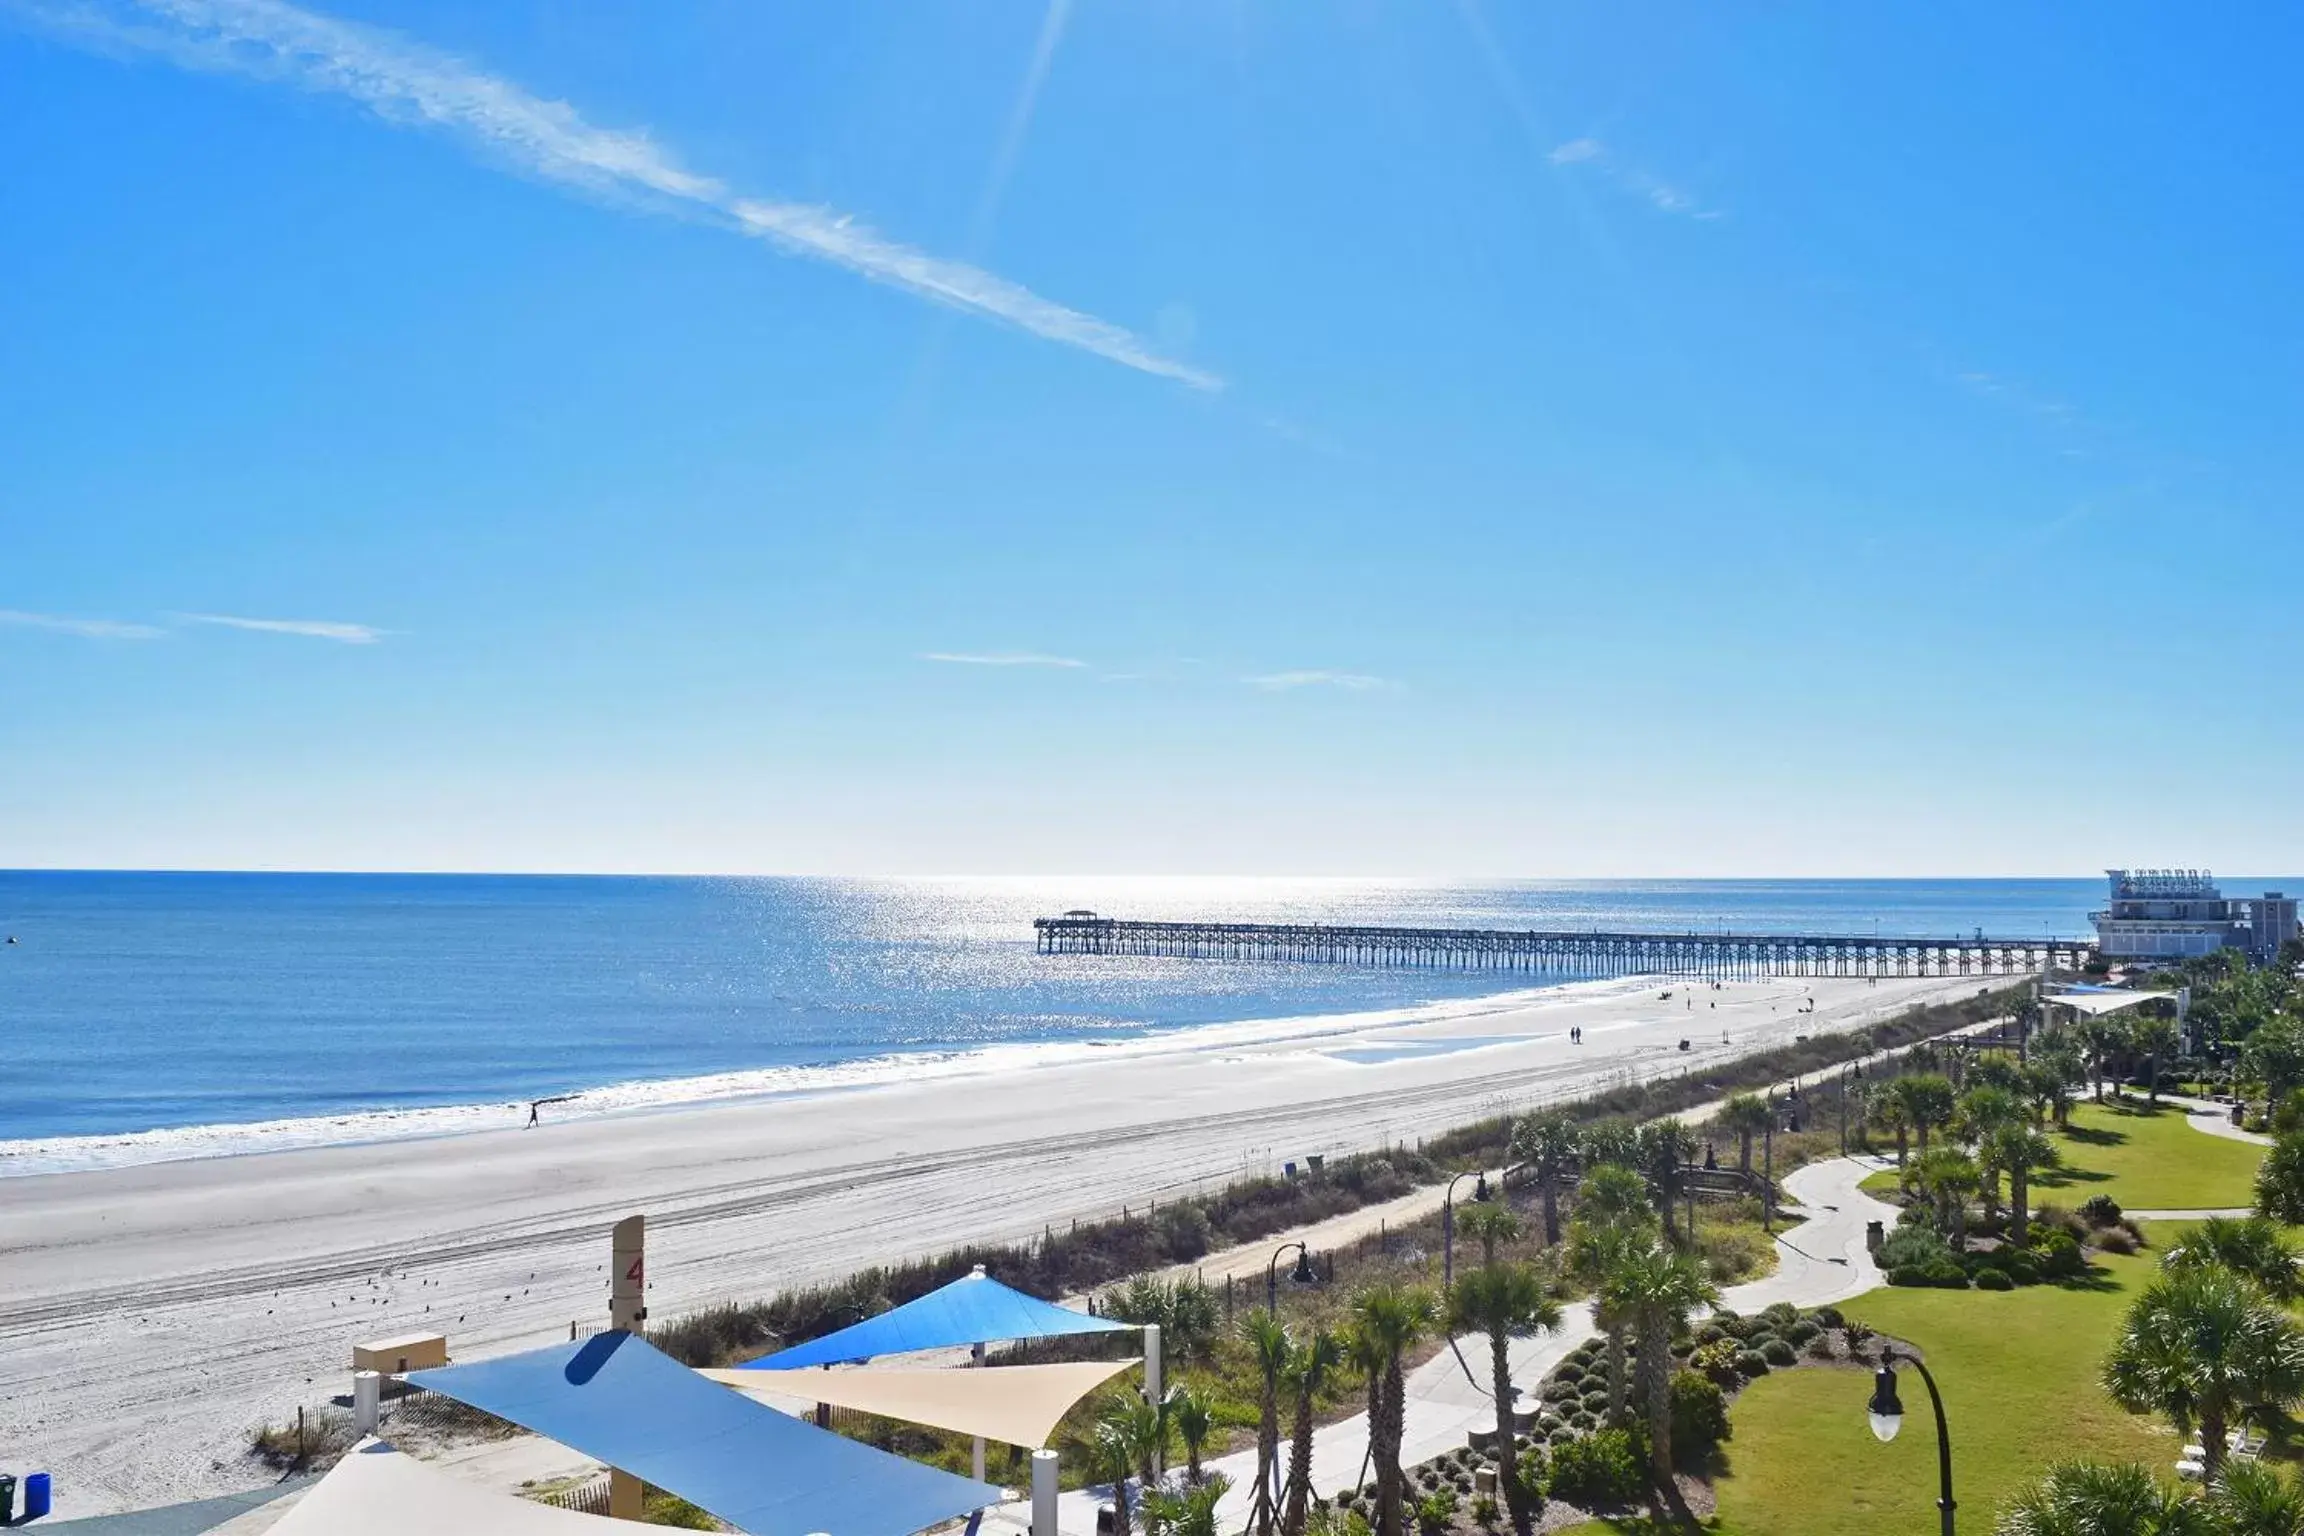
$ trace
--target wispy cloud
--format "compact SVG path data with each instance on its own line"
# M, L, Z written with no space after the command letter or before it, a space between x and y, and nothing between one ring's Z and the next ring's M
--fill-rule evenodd
M1603 175L1623 190L1643 200L1659 212L1703 220L1722 218L1722 211L1705 206L1693 193L1625 159L1599 138L1583 137L1563 142L1548 153L1547 158L1555 167L1584 167Z
M1251 686L1267 691L1285 691L1306 688L1326 687L1347 691L1369 691L1397 686L1386 679L1365 674L1314 669L1305 669L1249 677L1243 680Z
M919 660L935 663L999 667L1036 667L1066 669L1080 669L1087 666L1086 662L1074 658L1034 652L965 653L945 652L930 652L920 654Z
M174 616L186 622L229 627L243 630L284 634L329 640L343 644L366 645L377 643L388 632L370 625L333 621L273 619L202 613L182 613Z
M168 633L165 629L148 624L101 619L82 618L13 610L0 610L0 625L41 629L93 639L147 640L162 638Z
M356 100L390 123L440 129L538 176L596 193L619 194L722 226L923 298L1206 391L1223 387L1219 377L1162 354L1125 328L1049 300L970 263L941 258L886 238L836 209L743 195L716 178L691 171L645 132L598 128L567 103L537 97L511 81L394 34L269 0L0 0L0 7L91 47L156 54L184 67L244 75Z

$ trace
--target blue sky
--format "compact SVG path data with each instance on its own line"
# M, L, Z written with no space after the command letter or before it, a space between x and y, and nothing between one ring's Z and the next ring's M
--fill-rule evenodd
M0 865L1476 875L2087 873L2113 862L2304 868L2298 427L2304 423L2299 15L2291 9L1359 4L353 5L324 12L253 0L0 0Z

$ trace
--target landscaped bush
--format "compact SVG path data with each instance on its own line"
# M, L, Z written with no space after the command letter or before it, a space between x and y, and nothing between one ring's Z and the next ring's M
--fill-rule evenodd
M1782 1339L1774 1339L1761 1348L1760 1352L1765 1360L1773 1367L1791 1366L1797 1363L1797 1352L1790 1343Z
M1793 1323L1799 1320L1799 1310L1788 1302L1778 1302L1764 1309L1759 1315L1779 1335Z
M2086 1271L2086 1262L2078 1243L2070 1233L2059 1230L2050 1233L2041 1243L2037 1251L2042 1275L2057 1280L2076 1278Z
M2122 1217L2122 1209L2116 1200L2106 1194L2096 1194L2081 1203L2076 1214L2091 1227L2107 1227L2118 1223Z
M1584 1407L1597 1411L1605 1408L1609 1401L1609 1392L1604 1388L1589 1389L1582 1395L1581 1402Z
M1818 1336L1822 1329L1815 1323L1804 1319L1792 1323L1784 1332L1782 1336L1790 1343L1797 1346L1806 1344Z
M2041 1277L2041 1267L2039 1259L2028 1250L2008 1250L2001 1267L2016 1285L2029 1285L2037 1283Z
M1562 1445L1576 1438L1578 1430L1571 1422L1552 1429L1547 1436L1548 1443L1554 1446Z
M1706 1377L1690 1370L1676 1373L1668 1386L1672 1445L1676 1457L1694 1459L1731 1434L1726 1397L1721 1387Z
M1769 1363L1763 1354L1754 1350L1743 1350L1735 1358L1735 1367L1741 1376L1754 1378L1768 1374Z
M1823 1360L1832 1359L1834 1352L1831 1338L1828 1333L1820 1332L1805 1346L1805 1353L1812 1358Z
M1549 1484L1552 1496L1585 1509L1596 1510L1625 1507L1639 1500L1645 1488L1645 1451L1627 1430L1607 1429L1571 1440L1553 1450Z
M1976 1274L1974 1283L1977 1289L1989 1291L2009 1291L2015 1289L2015 1283L2003 1269L1986 1269Z
M2035 1210L2033 1221L2036 1231L2061 1230L2073 1237L2076 1242L2085 1239L2090 1229L2075 1212L2051 1203L2044 1203ZM2035 1242L2040 1240L2036 1234Z
M1592 1410L1581 1408L1568 1415L1568 1423L1574 1429L1580 1431L1590 1431L1600 1423L1600 1416Z
M1724 1387L1734 1387L1742 1377L1737 1362L1741 1351L1740 1345L1732 1339L1724 1339L1701 1346L1690 1358L1689 1367Z
M1890 1285L1918 1287L1951 1288L1966 1288L1969 1283L1968 1272L1947 1255L1931 1263L1900 1266L1888 1271L1887 1278Z
M2141 1245L2138 1237L2122 1227L2114 1226L2101 1229L2095 1235L2095 1245L2103 1252L2119 1255L2129 1255L2137 1252Z
M1844 1316L1837 1307L1827 1305L1815 1309L1810 1315L1814 1322L1823 1328L1841 1328L1845 1322Z
M1421 1536L1440 1536L1451 1526L1459 1504L1458 1494L1453 1488L1443 1488L1431 1493L1416 1504L1415 1516Z
M1754 1333L1745 1342L1745 1348L1765 1353L1769 1347L1781 1341L1773 1331L1763 1329Z
M1695 1329L1693 1336L1699 1346L1716 1343L1730 1336L1727 1331L1718 1322L1708 1322Z
M1498 1523L1499 1509L1496 1498L1487 1494L1476 1494L1471 1501L1470 1510L1473 1521L1484 1528L1492 1528Z
M1877 1261L1883 1270L1891 1271L1902 1268L1927 1266L1936 1261L1950 1259L1950 1249L1944 1239L1932 1229L1924 1226L1900 1226L1884 1240Z

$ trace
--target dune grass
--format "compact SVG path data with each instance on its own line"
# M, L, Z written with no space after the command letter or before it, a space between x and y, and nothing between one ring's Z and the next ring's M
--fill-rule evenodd
M2156 1251L2102 1259L2092 1280L2072 1287L2040 1286L2002 1293L1900 1289L1878 1291L1846 1305L1847 1315L1922 1348L1944 1394L1954 1451L1955 1492L1963 1529L1987 1530L2004 1500L2053 1461L2077 1456L2172 1465L2179 1445L2165 1423L2128 1414L2109 1401L2096 1375L2132 1295L2158 1267ZM1852 1369L1815 1368L1774 1374L1751 1385L1734 1403L1726 1474L1717 1481L1720 1530L1742 1536L1861 1530L1876 1536L1931 1536L1938 1528L1935 1436L1925 1388L1912 1371L1902 1373L1905 1432L1888 1446L1874 1441L1866 1420L1870 1376ZM2153 1229L2155 1247L2176 1230Z
M2052 1135L2067 1167L2034 1177L2034 1202L2074 1205L2097 1193L2107 1194L2127 1209L2185 1210L2239 1207L2251 1204L2254 1173L2264 1154L2264 1147L2194 1130L2178 1108L2082 1103L2073 1107L2071 1128ZM1866 1177L1861 1187L1875 1193L1895 1189L1898 1175L1889 1170Z

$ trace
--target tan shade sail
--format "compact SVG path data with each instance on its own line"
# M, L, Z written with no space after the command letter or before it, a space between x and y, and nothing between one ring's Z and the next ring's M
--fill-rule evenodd
M825 1403L1028 1448L1043 1447L1064 1412L1104 1382L1140 1362L1131 1360L973 1368L809 1370L706 1369L699 1374L729 1386L791 1400Z
M405 1536L413 1530L428 1536L598 1536L603 1527L599 1517L558 1509L507 1494L495 1493L435 1470L379 1440L363 1441L269 1527L272 1536Z

